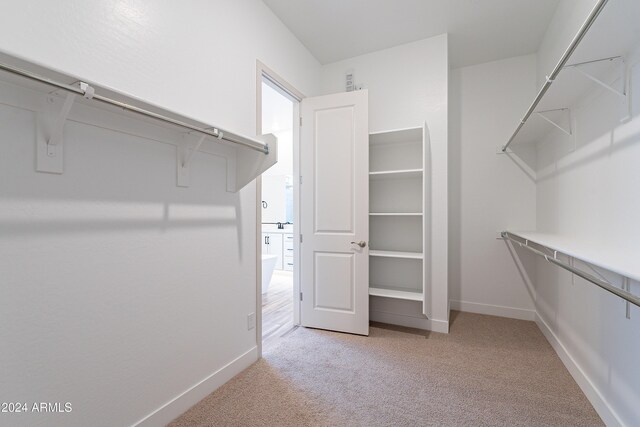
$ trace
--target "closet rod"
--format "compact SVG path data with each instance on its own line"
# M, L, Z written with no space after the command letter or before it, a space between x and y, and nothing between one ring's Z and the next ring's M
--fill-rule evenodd
M262 143L224 130L216 127L204 128L186 123L182 121L174 119L100 95L94 94L90 99L114 106L148 117L213 137L217 139L240 145L266 154L270 154L268 145ZM0 63L0 70L1 70L70 92L85 96L85 92L81 88L54 81L30 72L4 64Z
M515 238L515 236L506 231L502 231L501 237L516 243L522 247L544 258L549 262L569 271L578 276L627 301L639 307L640 307L640 297L616 287L606 281L578 269L572 266L542 252L528 245L526 241L523 242Z
M550 75L546 77L546 80L533 102L518 125L516 129L506 144L500 150L505 153L507 149L531 115L558 75L560 73L579 44L608 1L609 0L598 0L598 1L574 37L569 46L565 51Z

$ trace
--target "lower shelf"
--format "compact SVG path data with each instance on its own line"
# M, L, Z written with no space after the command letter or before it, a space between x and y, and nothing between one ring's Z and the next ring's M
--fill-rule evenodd
M398 290L394 290L381 288L369 287L369 295L383 297L399 299L417 301L423 301L423 294L419 292L404 291Z

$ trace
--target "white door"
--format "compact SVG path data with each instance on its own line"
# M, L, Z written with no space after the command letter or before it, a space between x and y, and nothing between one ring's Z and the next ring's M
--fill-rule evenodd
M368 259L368 161L368 94L365 90L304 99L301 103L301 115L302 119L300 153L302 183L300 187L301 279L301 324L305 326L364 335L369 334Z

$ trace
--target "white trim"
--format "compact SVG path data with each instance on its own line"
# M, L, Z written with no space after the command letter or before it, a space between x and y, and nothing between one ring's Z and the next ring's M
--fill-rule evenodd
M221 368L164 404L154 411L132 425L133 426L154 426L165 425L184 413L191 407L258 360L257 347L253 347L248 351Z
M577 363L542 317L536 312L535 321L541 331L555 351L584 394L607 426L625 426L613 409L608 403L603 395L591 381L584 371Z
M423 317L418 317L402 314L370 310L370 320L377 322L396 325L442 333L449 333L449 322L440 320L430 319Z
M294 278L293 295L293 323L297 326L300 322L300 305L299 296L300 290L299 279L300 271L299 267L300 253L299 239L294 238L299 235L300 219L299 203L300 195L299 169L300 137L299 133L300 103L305 96L262 62L257 59L256 64L256 131L258 135L262 134L262 87L263 77L278 86L283 92L289 95L294 105L294 130L293 134L294 178L294 223L293 227L294 241L294 269L293 274ZM258 358L262 357L262 274L262 258L261 247L262 225L262 178L260 175L256 181L256 310L256 341Z
M473 313L503 317L523 320L534 321L536 318L536 311L532 309L526 309L503 306L456 300L450 300L450 309L458 311Z

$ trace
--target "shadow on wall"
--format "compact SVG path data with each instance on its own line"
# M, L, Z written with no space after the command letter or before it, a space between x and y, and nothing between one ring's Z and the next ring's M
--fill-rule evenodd
M32 239L40 236L143 232L169 233L175 230L222 229L235 232L239 259L242 254L242 207L240 193L226 192L226 163L224 158L216 155L213 141L209 153L199 152L194 156L190 188L176 187L176 146L165 141L137 136L114 130L68 121L64 130L64 173L60 175L35 172L35 142L36 116L32 111L1 105L0 113L0 233L3 237ZM164 130L168 140L180 141L181 133ZM143 135L151 124L139 122L139 134Z

